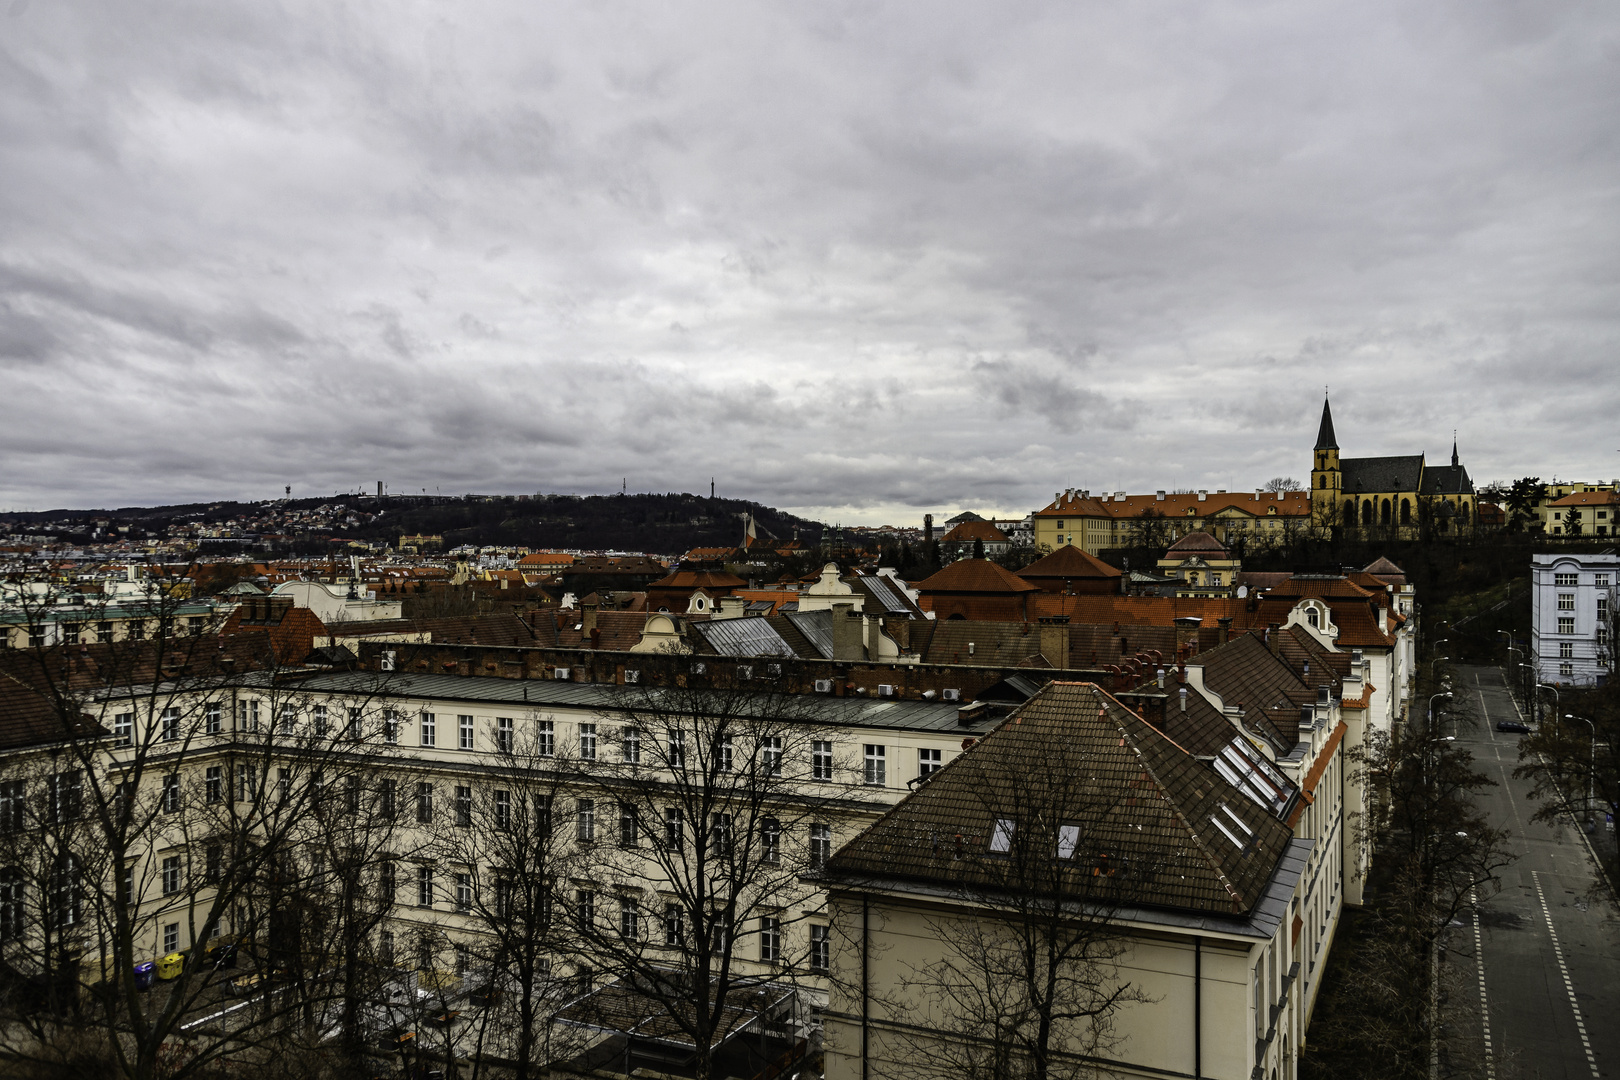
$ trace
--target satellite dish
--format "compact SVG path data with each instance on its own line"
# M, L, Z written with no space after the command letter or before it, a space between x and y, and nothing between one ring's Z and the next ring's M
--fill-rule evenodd
M1240 585L1237 590L1236 594L1238 598L1246 598L1249 591L1247 585Z

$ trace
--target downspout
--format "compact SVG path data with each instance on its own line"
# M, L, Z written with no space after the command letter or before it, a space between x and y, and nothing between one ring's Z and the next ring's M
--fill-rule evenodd
M1194 994L1194 1080L1202 1080L1202 1047L1201 1030L1202 1026L1201 963L1201 937L1195 937Z
M869 1002L869 969L868 964L869 942L869 921L870 901L869 896L863 894L861 954L861 1080L867 1080L868 1074Z

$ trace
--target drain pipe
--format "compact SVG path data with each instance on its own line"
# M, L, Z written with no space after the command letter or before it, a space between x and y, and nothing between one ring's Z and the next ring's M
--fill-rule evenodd
M1201 1080L1202 1076L1202 1041L1201 1037L1202 1019L1201 970L1202 962L1201 937L1195 937L1194 976L1194 1077Z
M863 894L862 919L861 968L861 1080L868 1080L869 1002L869 969L868 964L869 942L869 923L870 901L869 895Z

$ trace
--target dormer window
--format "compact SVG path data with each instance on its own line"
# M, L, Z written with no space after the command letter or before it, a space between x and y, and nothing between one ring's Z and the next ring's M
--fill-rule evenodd
M1320 616L1318 610L1314 607L1309 607L1306 613L1309 624L1314 628L1320 628Z
M1001 818L996 818L990 841L990 852L995 853L1005 854L1010 852L1012 842L1016 827L1015 819Z

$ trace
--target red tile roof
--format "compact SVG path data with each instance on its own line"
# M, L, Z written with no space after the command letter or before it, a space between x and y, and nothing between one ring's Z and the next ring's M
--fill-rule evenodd
M1038 592L1039 588L987 559L963 559L951 564L913 587L921 593L971 593L1016 594Z
M1073 545L1065 545L1017 572L1019 577L1027 579L1050 579L1054 578L1073 579L1115 579L1123 576L1123 572Z

